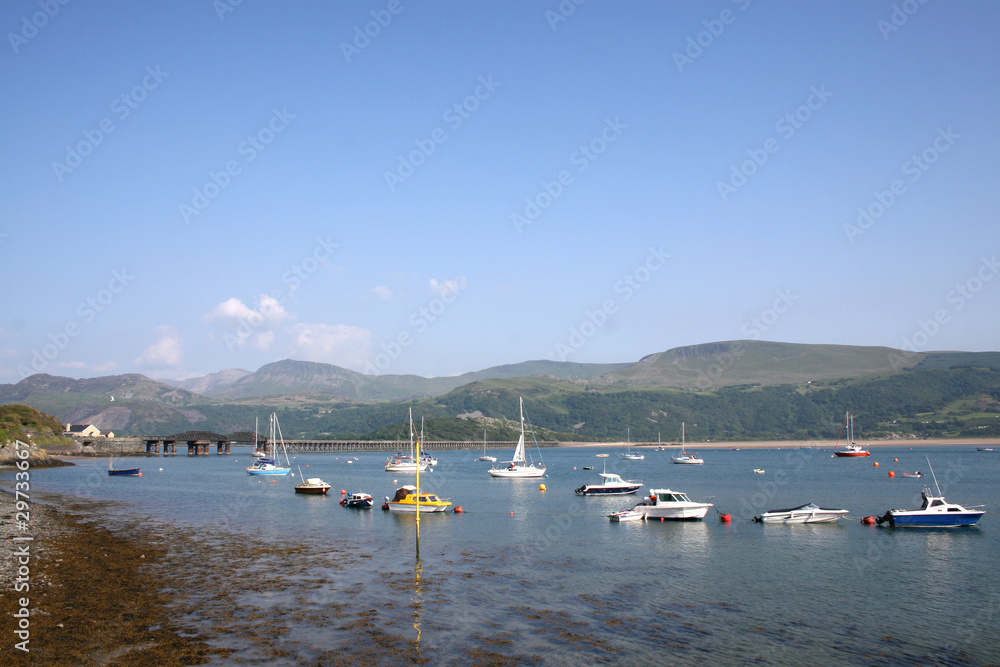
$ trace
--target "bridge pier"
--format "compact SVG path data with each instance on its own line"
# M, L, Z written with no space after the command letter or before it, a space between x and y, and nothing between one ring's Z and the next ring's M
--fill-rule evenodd
M216 451L217 455L230 455L230 443L221 441L216 443L217 451Z
M160 447L160 441L156 440L147 440L145 444L146 444L146 452L147 456L158 456Z

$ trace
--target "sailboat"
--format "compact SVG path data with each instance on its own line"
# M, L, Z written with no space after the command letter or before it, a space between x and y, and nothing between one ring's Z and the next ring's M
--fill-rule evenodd
M644 455L638 452L632 452L630 448L630 428L627 432L627 440L625 450L620 455L620 459L625 460L644 460Z
M428 461L423 457L418 461L416 454L419 447L415 448L414 443L414 431L411 408L409 412L410 448L410 453L406 454L398 453L390 457L385 461L384 468L385 472L415 472L428 470Z
M540 465L536 466L533 462L526 461L523 398L519 397L521 428L520 436L511 461L501 468L494 466L488 471L491 476L506 478L536 478L544 476L546 471L535 439L535 444L540 460ZM532 430L533 440L534 435Z
M853 426L853 417L849 412L845 414L845 419L838 437L838 445L845 426L848 428L848 444L838 449L835 449L834 454L838 457L866 457L870 456L870 452L862 446L853 442L854 437Z
M671 457L671 463L678 464L703 464L704 460L695 456L692 454L688 454L684 451L685 441L685 423L682 421L681 448L681 455Z
M267 455L266 451L260 450L260 445L258 439L258 422L255 416L255 429L254 434L253 449L251 453L254 458L265 458Z
M483 445L483 455L478 458L479 461L495 462L497 461L497 457L486 454L486 431L484 428Z
M273 458L266 457L257 459L252 465L246 468L247 473L253 475L287 475L291 470L290 461L281 434L276 413L272 413L270 417L270 444L274 449ZM282 467L277 461L277 444L279 441L287 463Z

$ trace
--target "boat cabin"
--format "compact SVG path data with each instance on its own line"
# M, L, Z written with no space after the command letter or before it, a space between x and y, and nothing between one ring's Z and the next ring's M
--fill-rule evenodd
M669 490L663 491L657 491L650 496L657 502L692 502L688 496L684 493L677 492L673 492Z

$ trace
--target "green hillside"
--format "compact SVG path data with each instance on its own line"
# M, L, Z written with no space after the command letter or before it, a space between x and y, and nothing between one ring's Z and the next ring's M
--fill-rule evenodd
M802 383L832 378L857 377L895 371L917 365L924 355L917 354L901 356L898 351L890 348L834 345L811 345L754 341L729 341L676 348L646 357L633 366L607 374L598 379L604 386L673 387L705 390L717 387L751 383L765 385Z

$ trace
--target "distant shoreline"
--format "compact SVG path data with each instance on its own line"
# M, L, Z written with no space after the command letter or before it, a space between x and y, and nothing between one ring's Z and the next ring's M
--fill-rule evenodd
M685 449L783 449L808 447L813 448L836 448L836 441L824 440L781 440L774 441L685 442ZM858 443L870 448L885 447L915 447L938 446L963 447L994 447L1000 450L1000 441L992 439L964 438L947 439L942 437L934 439L900 439L869 441L862 441ZM594 443L590 442L568 443L559 443L558 447L596 447L613 448L624 447L627 443L623 442L605 443ZM631 443L632 448L640 450L654 448L657 445ZM674 449L680 445L672 443L662 443L662 447Z

